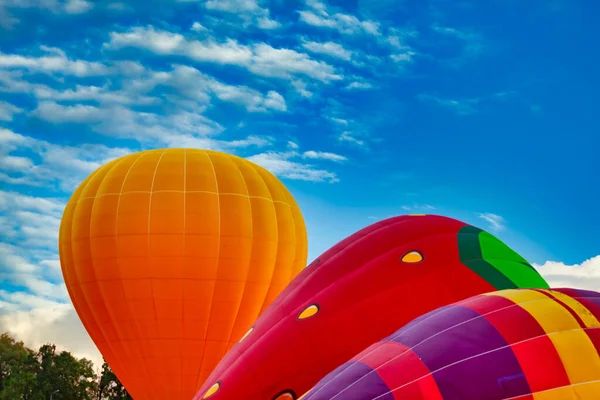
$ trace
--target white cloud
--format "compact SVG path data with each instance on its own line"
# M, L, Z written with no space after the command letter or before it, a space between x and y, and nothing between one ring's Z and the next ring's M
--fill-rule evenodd
M93 8L93 3L85 0L70 0L65 3L64 9L66 13L73 14L81 14L87 12Z
M284 178L309 181L334 183L339 181L335 173L326 170L315 168L313 165L292 161L300 156L296 151L288 151L286 152L267 152L247 157L247 159L260 165L277 175Z
M477 106L481 100L477 98L465 99L450 99L442 98L436 95L428 94L421 94L417 96L417 99L423 102L430 103L449 109L453 111L459 115L469 115L473 114L477 112Z
M436 209L437 208L428 204L421 204L415 203L411 205L404 205L401 207L404 211L411 212L419 211L420 212L430 212Z
M126 32L110 32L110 41L103 46L109 49L116 49L128 47L133 47L143 49L159 55L168 56L184 56L196 61L216 63L242 67L257 75L276 78L291 79L297 76L304 76L324 82L342 79L332 66L324 62L311 59L307 54L297 52L291 49L275 48L265 43L258 43L248 46L240 44L235 40L229 38L223 42L218 42L211 38L202 41L198 40L191 40L180 34L155 29L152 25L147 27L135 27Z
M164 100L154 96L149 92L160 86L174 88L178 92L165 99L169 101L178 101L178 97L182 96L207 105L213 97L225 101L242 105L250 112L262 112L270 110L281 111L287 111L287 105L282 95L272 90L265 94L243 85L236 86L227 84L207 75L192 67L181 65L173 65L171 71L157 71L147 70L135 63L129 63L121 62L118 66L132 76L123 77L119 89L110 81L102 86L73 85L57 89L41 84L29 83L20 72L9 71L4 74L0 73L0 91L19 93L33 94L38 100L49 100L53 102L87 102L118 105L160 105ZM67 110L69 115L53 117L59 119L76 120L75 115L89 114L94 112L94 106L84 105L76 105ZM2 105L0 101L0 120L2 115Z
M348 84L345 88L349 90L364 90L373 88L373 86L370 82L353 81Z
M85 0L0 0L0 26L10 29L20 22L20 21L10 14L11 9L28 9L37 8L50 11L55 14L69 14L76 15L85 13L89 11L93 8L93 3Z
M348 131L344 131L338 136L338 140L342 142L346 142L361 147L365 145L365 144L364 140L358 139L352 132Z
M52 343L56 345L58 350L66 350L71 352L74 356L91 360L98 371L102 365L102 357L95 345L87 333L73 307L70 303L65 304L48 302L47 304L39 304L33 309L19 309L15 306L23 305L30 306L37 303L37 300L27 300L23 303L15 303L16 299L12 298L10 304L11 308L6 307L4 312L0 311L0 331L6 332L23 341L26 346L33 348L38 348L45 343ZM0 310L3 303L0 299Z
M245 21L245 25L255 24L262 29L268 30L277 28L281 26L280 23L270 18L270 14L269 9L260 6L258 0L209 0L204 3L204 7L209 10L218 11L236 15Z
M3 101L0 101L0 121L12 121L14 115L23 111L24 110L11 104ZM2 162L0 159L0 163Z
M38 57L13 54L0 53L0 68L15 68L24 69L33 72L56 73L80 77L99 76L104 76L115 71L102 63L89 61L69 59L62 49L44 46L40 46L40 50L45 54Z
M352 52L346 49L341 45L337 43L333 42L325 42L323 43L311 41L303 41L302 46L307 50L314 53L323 54L333 57L348 61L352 58Z
M207 29L207 28L203 26L203 25L196 21L196 23L195 21L190 29L196 32L200 32L208 30Z
M348 160L347 159L347 158L343 156L336 154L328 152L312 151L306 151L302 154L303 158L314 159L319 159L339 162Z
M113 148L98 144L85 144L77 146L62 146L15 133L9 130L0 128L0 167L0 180L7 183L33 186L56 185L66 190L71 190L86 176L109 160L126 154L132 150L122 148ZM27 155L17 156L10 155L13 151L27 152ZM0 197L0 206L7 200Z
M310 9L299 11L300 20L305 23L313 26L333 29L345 34L355 34L362 33L377 36L381 35L379 23L368 20L361 20L355 16L341 13L330 13L327 6L322 2L318 0L307 0L306 3Z
M485 43L483 38L479 33L462 30L455 28L436 25L432 25L432 30L441 35L456 40L460 43L461 49L459 55L450 60L450 64L454 66L461 66L466 61L480 55L485 49Z
M491 231L497 232L502 231L506 229L505 223L505 219L501 216L496 214L490 213L479 213L477 216L488 223Z
M541 265L533 264L533 265L547 281L551 287L558 288L563 287L584 289L596 291L600 291L600 254L585 261L580 264L572 265L566 265L562 262L548 261Z
M298 94L299 94L303 97L307 98L311 98L313 96L313 92L309 91L307 83L301 80L295 80L291 82L291 83L294 88Z

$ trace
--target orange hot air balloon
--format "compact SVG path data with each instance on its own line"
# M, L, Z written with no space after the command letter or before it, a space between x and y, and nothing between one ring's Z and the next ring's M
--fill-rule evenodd
M131 154L112 161L92 173L75 191L65 209L60 229L59 246L62 271L73 304L85 327L108 363L135 400L158 399L190 399L228 349L236 343L260 314L307 263L307 235L300 209L287 189L274 175L248 160L219 152L190 149L161 149Z

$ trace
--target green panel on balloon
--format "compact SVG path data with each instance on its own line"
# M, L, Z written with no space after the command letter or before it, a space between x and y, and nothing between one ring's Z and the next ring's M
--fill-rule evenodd
M534 267L529 264L524 258L497 238L487 232L482 231L479 235L479 240L481 247L483 259L492 265L520 288L549 288L549 286ZM519 264L523 265L523 268L519 267Z
M457 238L461 262L494 286L498 290L516 288L549 288L548 284L534 268L521 256L501 241L492 235L476 227L467 225L458 232Z

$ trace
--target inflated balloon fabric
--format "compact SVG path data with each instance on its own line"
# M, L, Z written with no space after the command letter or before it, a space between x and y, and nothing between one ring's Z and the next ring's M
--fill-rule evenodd
M409 215L391 218L371 225L345 239L319 257L293 280L256 322L243 338L222 360L199 391L195 399L227 400L232 399L257 400L293 399L307 391L329 372L369 345L386 337L416 317L442 306L493 290L521 287L548 287L547 283L527 261L491 234L455 219L434 215Z
M248 160L219 152L190 149L161 149L130 154L110 162L92 173L74 192L65 209L61 225L59 242L62 271L73 304L86 329L109 364L135 400L155 399L189 400L231 345L237 342L260 313L307 264L307 236L301 212L288 190L274 175Z
M600 293L573 289L536 290L514 289L484 294L437 310L418 318L389 337L371 346L333 371L314 387L302 400L498 400L596 400L600 398Z

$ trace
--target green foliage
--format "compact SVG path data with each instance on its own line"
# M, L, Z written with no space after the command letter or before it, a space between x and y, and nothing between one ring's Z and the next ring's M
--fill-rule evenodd
M102 366L102 370L101 377L99 383L99 399L100 399L131 400L132 398L123 386L110 367L105 361Z
M28 348L9 335L5 333L0 336L0 400L44 400L48 399L59 400L131 400L130 396L108 365L104 363L99 377L96 373L92 362L86 359L77 359L70 352L64 351L57 352L56 347L51 344L42 345L37 351Z

